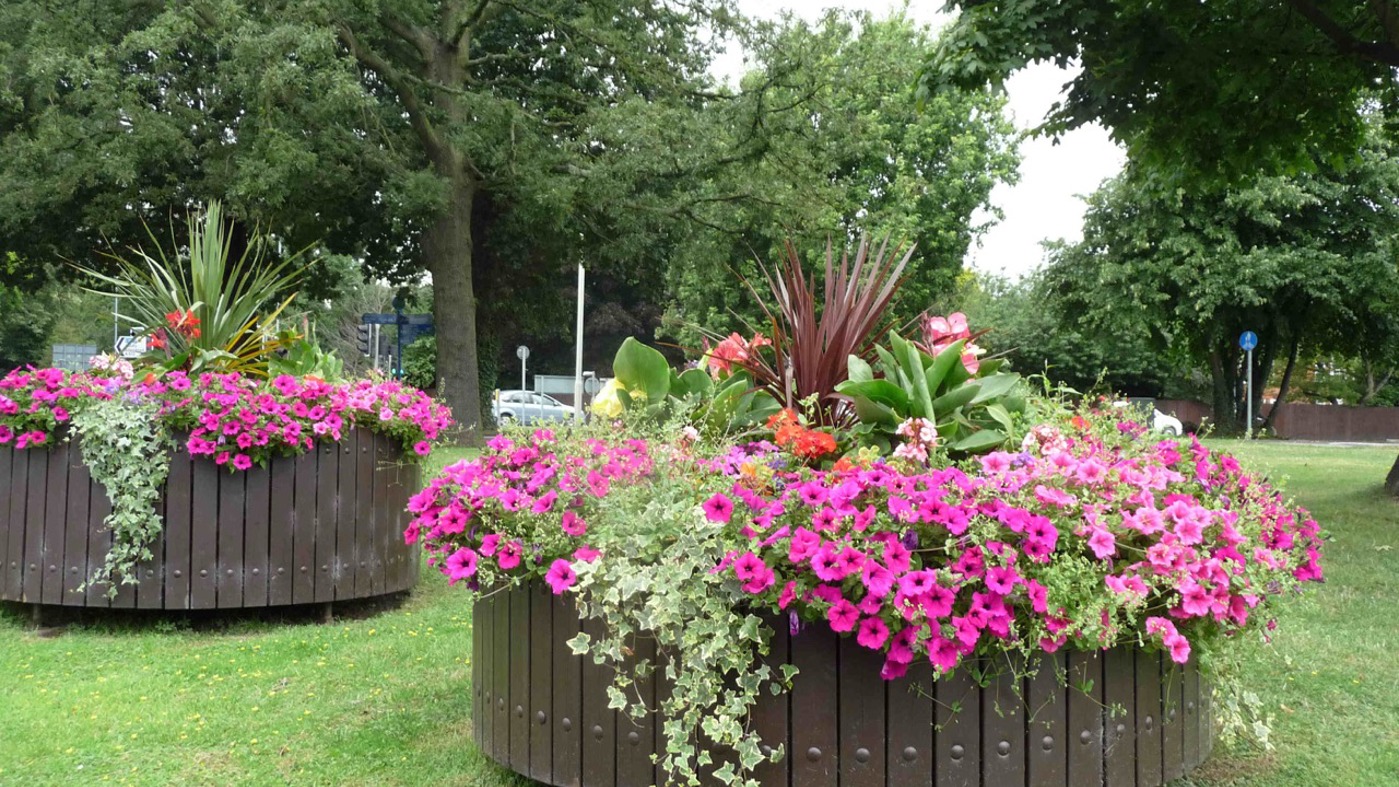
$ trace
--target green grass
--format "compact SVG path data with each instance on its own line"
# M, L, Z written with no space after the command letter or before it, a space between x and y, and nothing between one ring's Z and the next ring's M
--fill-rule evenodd
M0 615L0 785L171 784L454 785L516 787L526 784L488 763L470 744L470 598L427 570L417 590L402 605L381 610L346 608L351 617L323 627L303 617L288 621L234 620L216 624L127 615L67 627L57 638L40 637L13 607ZM1336 448L1268 442L1224 445L1275 477L1288 477L1289 491L1312 510L1334 537L1326 552L1327 584L1283 605L1273 647L1250 646L1245 659L1248 680L1273 708L1275 752L1219 752L1189 783L1200 785L1399 785L1399 628L1394 619L1399 588L1399 504L1383 496L1379 484L1394 458L1395 448ZM470 455L456 451L439 463Z

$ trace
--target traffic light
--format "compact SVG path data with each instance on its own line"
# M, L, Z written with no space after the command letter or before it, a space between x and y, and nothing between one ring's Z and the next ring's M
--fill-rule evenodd
M362 355L369 356L371 351L371 326L362 324L357 326L357 346Z

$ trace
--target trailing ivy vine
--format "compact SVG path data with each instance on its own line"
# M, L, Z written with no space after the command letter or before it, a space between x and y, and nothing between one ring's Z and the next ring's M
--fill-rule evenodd
M163 521L157 510L159 495L168 475L173 444L171 436L159 421L157 405L148 399L115 395L109 400L94 400L74 414L72 423L86 464L93 479L102 484L111 502L111 511L103 523L113 534L112 545L102 566L87 578L80 591L95 583L108 583L107 596L115 596L118 584L137 584L137 564L152 557L151 546L163 530Z

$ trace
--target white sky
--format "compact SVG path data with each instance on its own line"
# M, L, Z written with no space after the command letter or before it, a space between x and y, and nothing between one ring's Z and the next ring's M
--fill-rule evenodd
M1084 202L1080 199L1122 168L1125 157L1103 128L1095 125L1065 134L1056 144L1047 139L1029 139L1021 144L1020 182L1013 186L1000 185L993 190L990 201L1002 210L1005 218L986 232L969 251L965 262L975 269L1019 278L1042 262L1041 241L1063 238L1076 240L1080 237ZM1026 129L1038 123L1073 74L1050 65L1034 65L1014 75L1007 83L1009 111L1018 128ZM842 2L801 2L797 0L736 0L741 11L751 17L774 19L785 9L813 22L821 17L823 9L836 6L883 16L904 5L903 0L846 0ZM936 29L948 19L938 11L942 0L916 0L909 4L909 16ZM728 78L742 72L742 52L731 50L715 62L714 72Z

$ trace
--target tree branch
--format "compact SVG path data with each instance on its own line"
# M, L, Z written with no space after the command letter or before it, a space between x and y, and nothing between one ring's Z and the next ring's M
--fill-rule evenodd
M1352 55L1381 64L1399 68L1399 47L1389 43L1365 41L1357 38L1328 15L1311 0L1288 0L1288 4L1328 39L1342 55Z
M1378 20L1388 42L1392 45L1399 46L1399 14L1389 0L1369 0L1369 5Z
M384 27L415 47L422 57L425 63L430 61L434 53L434 43L430 34L422 28L401 21L391 17L385 13L381 13L379 20Z
M360 42L348 25L342 23L337 26L337 36L359 63L376 73L399 97L409 118L410 123L422 141L430 157L437 158L447 151L443 146L439 135L426 114L426 109L413 89L408 77L393 66L379 54Z

